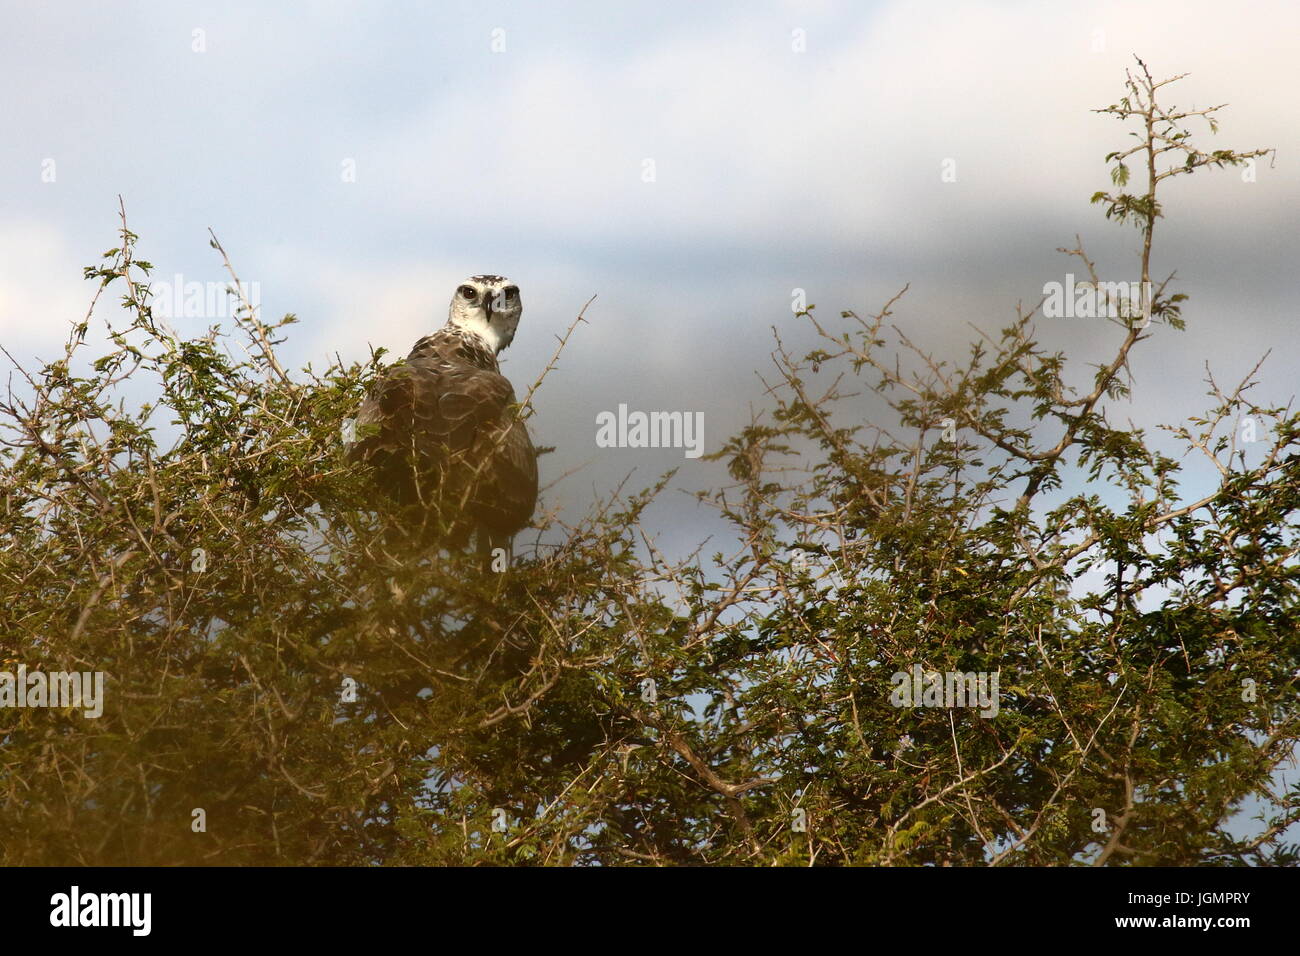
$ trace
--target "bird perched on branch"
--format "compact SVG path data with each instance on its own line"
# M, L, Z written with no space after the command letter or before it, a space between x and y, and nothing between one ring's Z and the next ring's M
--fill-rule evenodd
M496 355L512 343L523 308L517 284L500 275L475 275L463 281L452 297L446 326L418 340L405 361L385 370L360 408L356 421L356 440L349 449L350 459L371 463L378 488L405 509L403 523L417 523L416 533L441 529L450 545L464 546L476 531L480 550L509 549L512 537L529 523L536 504L538 488L537 454L521 420L513 386L500 372Z

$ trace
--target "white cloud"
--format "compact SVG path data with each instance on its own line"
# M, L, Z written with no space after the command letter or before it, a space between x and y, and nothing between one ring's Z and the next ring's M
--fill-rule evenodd
M51 224L26 220L0 221L0 261L5 264L0 276L0 341L22 361L24 353L34 352L51 359L65 340L71 323L84 318L94 292L93 285L81 279L82 266L62 232Z
M1208 103L1206 91L1251 104L1228 112L1222 144L1292 146L1300 134L1283 120L1300 21L1300 7L1260 4L1252 14L1226 17L1214 3L1167 1L1142 5L889 4L866 22L812 24L806 55L789 50L790 15L759 15L728 25L668 36L614 62L511 54L470 96L432 101L374 146L389 186L390 211L416 211L462 227L613 239L683 236L735 242L749 236L889 241L890 235L925 244L944 243L948 224L966 224L1054 209L1086 213L1086 196L1107 183L1101 156L1125 136L1119 124L1089 111L1117 99L1131 50L1143 53L1159 76L1190 69L1195 75L1167 92L1175 101ZM1221 181L1202 201L1228 209L1240 196ZM939 165L946 157L957 160L958 182L942 184ZM657 182L641 182L642 160L654 159ZM1094 30L1104 30L1104 52L1093 52ZM1288 193L1300 192L1289 173Z

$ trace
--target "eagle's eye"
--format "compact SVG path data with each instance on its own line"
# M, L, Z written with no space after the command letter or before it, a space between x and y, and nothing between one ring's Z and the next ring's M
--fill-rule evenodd
M474 299L476 295L476 291L473 287L466 285L459 288L460 294L465 298L470 300Z
M506 298L512 298L518 295L519 290L517 286L508 286L503 290Z

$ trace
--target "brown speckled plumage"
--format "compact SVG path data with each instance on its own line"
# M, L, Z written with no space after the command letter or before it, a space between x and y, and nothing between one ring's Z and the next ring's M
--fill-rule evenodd
M536 454L524 424L517 420L515 389L500 372L494 349L482 336L450 324L417 342L405 362L390 368L381 377L357 414L357 440L349 452L353 459L369 461L376 469L378 485L394 499L408 506L440 501L444 507L457 508L463 499L468 520L454 522L453 539L463 539L474 529L485 531L494 544L515 534L529 523L536 505L538 482Z

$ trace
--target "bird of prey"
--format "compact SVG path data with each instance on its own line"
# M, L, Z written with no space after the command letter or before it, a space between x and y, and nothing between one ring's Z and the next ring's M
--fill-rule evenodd
M511 538L530 522L538 491L537 455L524 424L517 418L517 400L510 382L499 371L497 355L513 341L522 310L518 285L503 276L477 274L465 280L454 292L446 325L417 341L405 362L386 369L362 405L356 419L356 440L349 450L351 460L371 463L379 489L405 509L403 522L443 531L450 545L464 546L475 531L480 551L504 547L509 554Z

